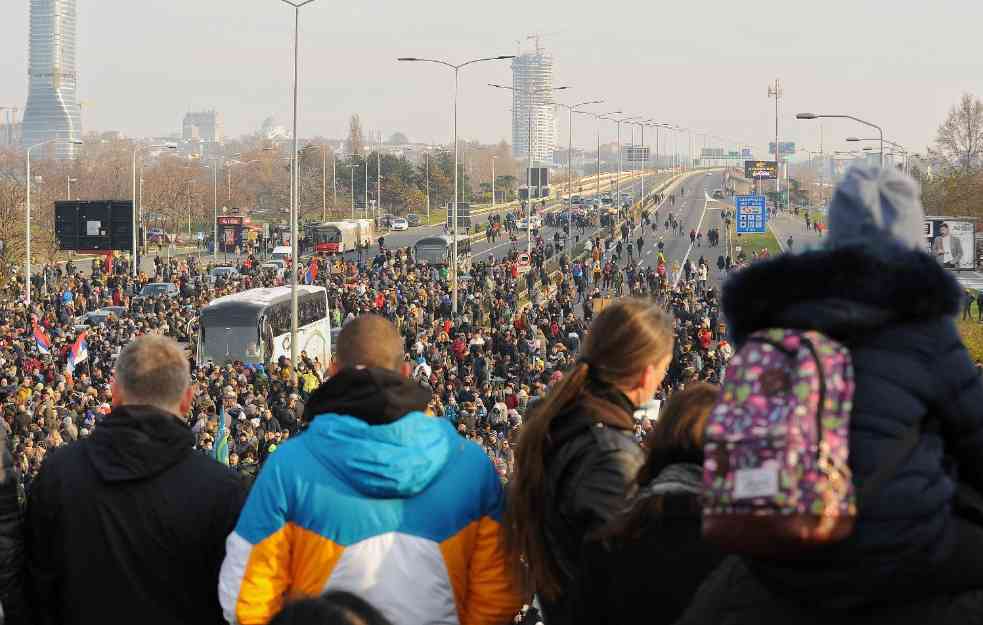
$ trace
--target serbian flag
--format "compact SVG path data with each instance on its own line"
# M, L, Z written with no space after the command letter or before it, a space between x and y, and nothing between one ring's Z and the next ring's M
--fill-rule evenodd
M33 333L36 343L38 351L42 354L50 354L51 340L44 330L36 321L33 325Z
M86 332L82 332L72 346L68 358L68 367L73 374L76 366L88 358L88 353L86 337Z

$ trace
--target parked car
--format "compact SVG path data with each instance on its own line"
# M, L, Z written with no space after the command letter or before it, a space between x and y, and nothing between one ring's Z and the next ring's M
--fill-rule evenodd
M400 217L393 217L390 226L391 230L396 231L404 231L408 229L409 225L407 219Z
M212 269L209 273L209 284L214 285L220 277L226 281L237 280L240 278L240 274L236 268L227 266L220 266Z
M139 294L140 298L149 297L165 296L172 297L177 297L179 293L178 287L172 283L149 283L142 288Z
M389 214L383 214L379 219L379 226L383 228L391 228L392 220L394 219L393 215Z
M118 316L123 316L128 312L126 307L122 306L109 306L98 309L94 312L101 313L103 312L112 314Z
M409 227L416 227L421 224L421 220L420 216L414 213L410 213L405 217Z
M261 275L269 275L278 280L284 278L285 268L286 270L285 264L281 261L270 261L262 264L259 268Z
M110 319L119 316L115 313L107 310L99 309L100 310L91 311L75 318L73 324L74 328L79 331L84 330L91 327L103 325Z

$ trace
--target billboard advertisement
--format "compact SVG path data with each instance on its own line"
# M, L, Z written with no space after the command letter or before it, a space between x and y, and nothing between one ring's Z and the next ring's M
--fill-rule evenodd
M528 168L526 181L531 181L531 186L535 187L548 186L549 184L549 168L545 167L531 167L533 168Z
M737 219L736 228L736 232L740 234L749 233L762 233L766 232L767 226L767 217L766 198L763 196L751 195L735 196L736 215Z
M644 163L648 162L650 154L650 149L646 147L634 145L625 145L623 148L623 157L626 162L631 163Z
M763 179L772 180L778 178L778 169L776 161L745 161L745 177L751 179Z
M111 251L132 251L132 239L133 201L104 200L106 201L56 201L54 206L55 212L55 233L59 250L106 252Z
M938 260L945 268L974 270L975 236L975 222L971 219L956 217L944 217L930 216L925 219L926 250Z
M796 146L795 142L780 142L780 155L794 155L796 151ZM769 154L774 155L775 151L775 142L769 142Z

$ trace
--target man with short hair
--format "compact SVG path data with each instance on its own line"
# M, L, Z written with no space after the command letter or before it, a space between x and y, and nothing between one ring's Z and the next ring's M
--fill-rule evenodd
M138 623L142 625L215 624L223 615L214 595L224 551L224 539L234 526L245 497L244 486L231 470L210 458L193 452L194 436L186 420L194 394L187 360L181 348L171 339L146 335L129 343L118 356L112 387L113 410L97 424L91 436L51 452L33 483L27 508L26 551L36 624Z
M254 486L234 532L229 537L218 591L228 621L245 625L266 623L281 609L286 597L315 596L333 588L356 592L380 608L397 625L453 624L493 625L510 621L522 603L512 584L500 541L503 488L490 461L478 446L464 441L447 420L425 415L432 394L408 379L412 364L404 360L402 340L392 323L378 315L362 315L345 325L339 335L330 378L312 394L305 408L309 429L271 453Z

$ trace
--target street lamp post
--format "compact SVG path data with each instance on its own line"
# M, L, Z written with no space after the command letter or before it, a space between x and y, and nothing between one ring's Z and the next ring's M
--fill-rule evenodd
M454 73L454 85L453 106L454 128L453 136L454 146L454 203L452 209L453 254L452 271L452 314L456 314L458 309L458 195L459 191L458 174L458 168L459 150L457 134L457 113L459 78L459 72L462 68L475 63L497 60L514 59L515 55L499 55L499 56L474 59L455 65L442 60L411 57L400 57L396 61L405 62L425 62L438 64L452 69Z
M297 384L298 334L298 283L297 276L299 264L298 248L298 220L297 193L298 177L297 173L298 141L297 123L298 119L299 46L299 21L300 9L315 0L305 0L298 2L291 0L280 0L294 9L295 17L294 47L293 114L293 141L291 179L291 187L292 191L290 219L291 237L291 338L290 342L291 360L291 380L293 384Z
M532 118L533 96L540 94L569 89L566 85L561 87L553 87L534 90L529 90L529 98L527 108L528 113L527 142L527 208L526 212L527 232L527 251L531 259L532 249L531 231L532 203L532 176L531 172L532 166ZM489 83L489 86L510 91L515 92L515 88L503 85Z
M429 151L425 153L426 159L425 169L426 185L426 199L427 219L427 223L429 226L431 220L430 201L430 186L429 167L430 153Z
M560 106L568 110L568 163L567 200L568 204L567 209L567 226L568 230L566 238L568 257L571 249L572 218L572 137L574 113L578 111L581 107L603 103L605 100L592 100L570 105L560 103L556 103Z
M496 201L495 194L495 161L498 157L496 155L492 155L491 160L491 197L492 211L494 214Z
M847 142L877 141L881 140L885 144L892 146L899 150L902 154L904 159L904 169L905 173L909 173L908 160L908 150L903 146L895 142L886 139L872 138L860 138L853 136L845 138Z
M623 112L618 110L610 112L597 114L584 111L576 111L576 113L590 116L595 119L596 149L596 166L595 189L595 200L600 194L600 120L610 120L614 119L606 116L620 114Z
M795 118L802 120L812 120L820 118L840 118L849 119L870 127L878 131L879 135L880 149L880 166L883 167L883 147L885 142L883 136L883 131L881 127L872 123L850 115L835 114L798 113Z
M31 166L31 153L34 149L51 144L83 145L81 140L52 139L29 146L26 151L26 228L25 253L26 251L25 274L25 288L26 292L25 301L29 309L31 303L31 196L32 187Z
M71 185L73 182L77 182L78 180L77 178L73 178L69 175L67 178L67 200L71 202Z
M353 155L351 164L349 166L351 169L351 218L354 219L355 217L355 195L356 191L355 186L355 172L357 165Z
M137 219L138 215L137 192L136 160L137 154L146 149L176 149L176 145L170 144L158 144L149 146L139 146L135 147L132 153L131 171L132 177L132 217L131 221L132 233L132 263L131 274L134 278L139 274L138 233L138 223ZM142 213L142 205L138 208Z

